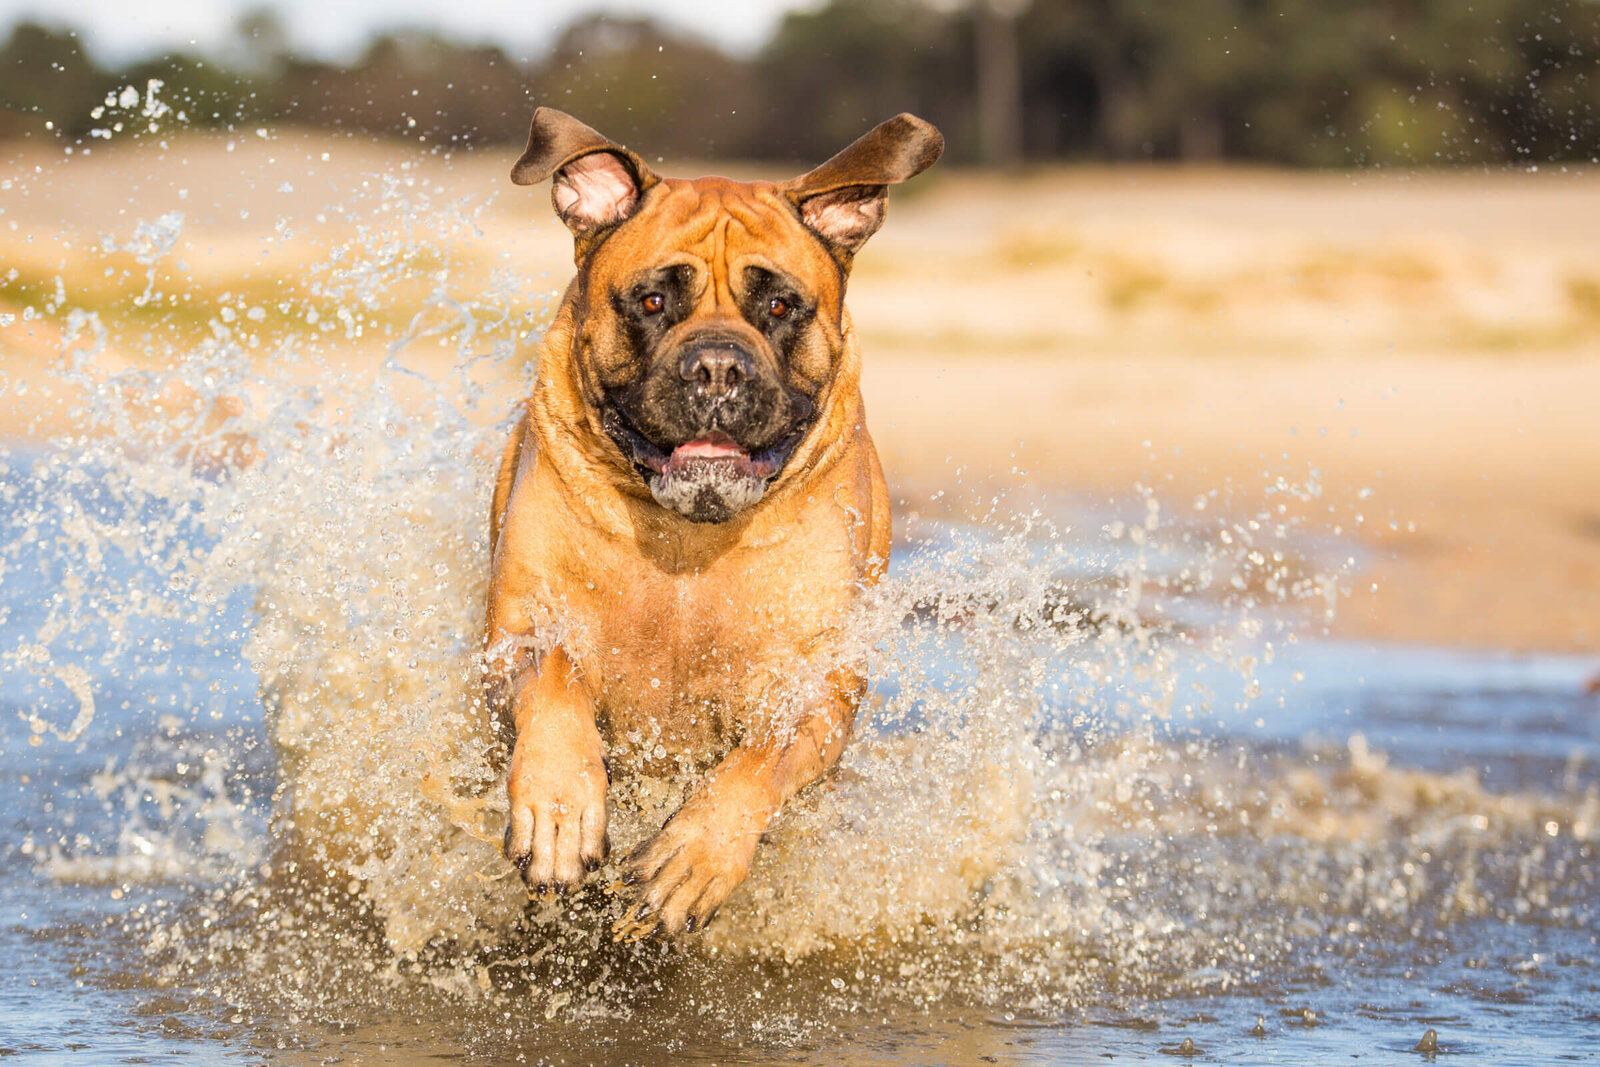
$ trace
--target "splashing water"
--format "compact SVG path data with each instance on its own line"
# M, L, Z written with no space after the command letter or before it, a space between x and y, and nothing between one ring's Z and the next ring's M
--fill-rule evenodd
M1010 505L1021 493L910 522L886 581L861 604L851 628L875 678L856 738L834 778L800 796L770 832L750 878L703 937L677 945L613 946L606 935L616 906L597 883L570 899L532 903L498 850L505 809L498 745L483 705L479 652L487 562L485 514L510 400L528 389L523 338L553 306L512 272L472 269L481 202L449 202L415 172L371 177L366 193L325 212L356 221L281 293L207 293L182 264L187 218L172 212L105 237L98 255L126 277L140 332L77 304L60 280L37 314L59 331L57 386L78 396L69 433L6 459L3 685L35 764L5 736L8 781L56 783L24 790L17 857L59 885L114 887L110 919L135 985L216 1034L247 1023L311 1049L340 1025L454 1034L484 1053L583 1040L815 1043L868 1020L977 1012L1141 1026L1136 1004L1215 995L1306 998L1342 959L1437 957L1464 928L1594 931L1597 797L1592 729L1552 756L1565 775L1486 783L1471 761L1399 767L1326 708L1349 700L1350 653L1318 641L1356 561L1294 516L1317 483L1270 485L1265 506L1202 522L1166 517L1154 492L1135 487L1131 506ZM683 796L684 782L639 780L614 786L618 846L638 841ZM277 245L307 239L280 226Z

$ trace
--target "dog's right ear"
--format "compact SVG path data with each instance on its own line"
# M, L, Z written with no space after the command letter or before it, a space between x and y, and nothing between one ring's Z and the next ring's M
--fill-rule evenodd
M527 148L511 169L511 180L517 185L531 185L553 176L551 198L556 213L580 241L631 216L644 194L660 180L635 153L615 143L573 117L555 109L540 106L533 115Z

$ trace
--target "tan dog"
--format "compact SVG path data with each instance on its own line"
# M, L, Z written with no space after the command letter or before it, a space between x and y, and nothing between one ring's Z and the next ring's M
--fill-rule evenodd
M938 159L944 142L935 128L908 114L889 120L813 171L783 184L657 177L638 156L563 113L541 107L511 180L528 185L553 176L552 202L576 239L577 273L544 340L535 390L505 452L491 511L492 574L487 626L490 705L515 728L506 850L534 891L571 888L607 857L607 770L709 772L701 789L623 863L623 880L636 894L616 936L671 934L701 926L746 876L760 836L789 797L836 764L866 685L841 629L853 599L887 565L891 527L885 482L862 416L858 353L842 299L853 256L884 219L888 185L913 177Z

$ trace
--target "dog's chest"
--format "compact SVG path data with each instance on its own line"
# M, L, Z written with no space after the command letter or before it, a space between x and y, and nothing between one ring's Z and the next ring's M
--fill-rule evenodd
M591 654L601 670L599 697L603 721L619 739L635 733L656 738L671 752L707 746L723 750L740 735L781 711L785 680L773 665L792 666L811 649L825 624L811 604L795 603L790 590L758 582L722 583L685 574L651 588L637 584L617 590L616 599L623 610L602 612Z
M609 586L598 582L588 605L582 667L593 682L602 727L610 748L656 755L690 756L695 762L720 758L737 739L793 712L807 678L832 668L836 632L851 597L852 568L846 552L808 553L804 564L811 580L797 585L782 553L755 563L729 559L707 570L672 573L632 569Z

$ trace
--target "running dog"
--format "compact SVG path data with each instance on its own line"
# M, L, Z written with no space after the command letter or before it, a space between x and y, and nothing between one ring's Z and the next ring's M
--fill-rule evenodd
M704 775L703 785L620 866L630 897L616 937L672 936L702 927L747 875L760 837L791 795L830 771L849 737L866 681L846 634L848 608L887 566L891 533L887 490L862 409L859 353L843 297L854 256L885 219L888 186L920 174L941 155L944 139L931 125L906 113L886 121L816 169L783 183L659 177L634 153L560 111L540 107L510 179L521 186L551 180L553 209L574 235L577 272L542 343L534 390L504 452L490 514L492 567L486 626L489 705L513 733L505 850L533 892L566 891L608 859L607 790L610 771Z

